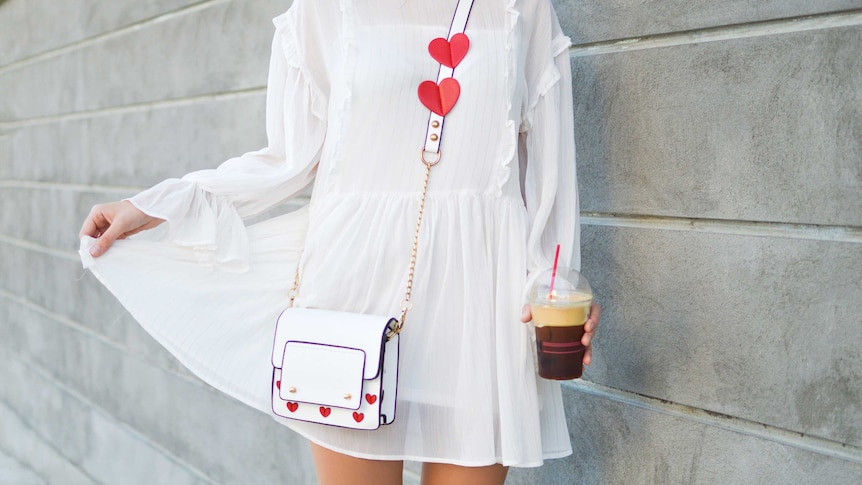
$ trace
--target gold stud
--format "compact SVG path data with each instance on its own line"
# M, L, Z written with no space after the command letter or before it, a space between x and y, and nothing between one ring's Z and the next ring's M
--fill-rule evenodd
M434 128L438 128L440 125L439 121L435 120L433 122L432 120L431 126Z
M350 400L352 396L351 395L350 393L345 393L347 394L343 394L345 395L343 396L345 400Z
M290 387L288 390L288 392L292 393L296 393L297 389L294 387Z
M437 141L439 138L437 134L431 134L430 136L430 140L433 141Z

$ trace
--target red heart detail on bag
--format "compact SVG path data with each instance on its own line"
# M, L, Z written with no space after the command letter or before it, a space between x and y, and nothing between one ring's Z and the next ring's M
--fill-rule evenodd
M364 414L363 413L353 412L353 418L357 423L361 422L364 418Z
M276 387L280 390L281 381L280 380L275 382L276 386Z
M418 90L419 99L426 108L439 115L444 116L450 111L457 101L460 95L460 84L453 78L447 78L441 81L439 85L433 81L425 81L420 84Z
M365 397L368 404L373 405L376 401L378 396L370 394L366 394Z
M455 68L463 59L468 51L470 42L466 34L460 33L456 33L449 41L441 37L433 40L429 43L428 50L432 57L441 64L450 68Z
M329 416L331 412L331 408L321 406L319 409L321 415L325 418Z
M298 408L298 403L294 402L287 402L286 405L287 409L291 412L295 412Z

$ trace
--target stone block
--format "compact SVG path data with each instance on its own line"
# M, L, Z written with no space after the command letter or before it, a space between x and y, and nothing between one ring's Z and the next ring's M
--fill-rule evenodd
M830 12L862 7L860 0L820 0L813 2L806 0L769 0L754 2L747 0L730 0L719 2L711 2L703 0L646 0L642 1L624 0L595 1L553 0L564 31L578 44L667 33L725 25L745 23Z
M283 11L283 4L264 0L252 0L243 2L217 2L193 15L180 16L116 37L15 69L0 72L0 92L5 93L0 107L0 121L22 120L73 112L88 111L260 87L265 85L273 28L270 19ZM165 46L170 46L170 55L165 55Z
M98 485L96 481L87 475L52 446L51 442L47 440L21 419L22 418L0 400L0 446L21 463L34 470L38 470L38 474L49 484L78 485ZM26 485L19 478L9 481L4 481L4 470L0 468L0 483L7 485ZM8 353L4 353L5 349L0 346L0 361L6 362ZM0 467L5 467L4 463Z
M579 172L582 210L595 212L857 226L862 224L862 102L862 59L856 47L862 43L862 27L833 29L573 58Z
M711 485L738 484L778 485L791 484L848 484L862 482L862 467L860 463L797 447L784 443L693 421L684 416L659 412L567 389L564 395L568 413L568 423L574 450L574 456L548 461L543 467L535 469L510 469L507 485L541 485L572 484L595 485L638 484L688 484Z
M858 352L862 334L862 301L858 277L862 270L862 244L606 227L586 227L582 236L584 270L605 309L595 345L594 363L586 372L587 379L612 387L856 446L862 443L862 353Z
M61 258L0 242L0 274L16 276L0 279L0 289L26 301L45 312L67 318L71 324L79 326L158 368L184 376L192 375L161 346L154 341L131 317L107 290L90 274L82 269L80 262ZM0 304L12 307L19 304L0 295Z
M31 469L12 457L0 451L0 484L15 485L48 485L48 483Z
M79 246L78 234L85 218L94 204L131 196L134 192L103 194L52 187L45 188L33 187L0 187L0 197L3 201L4 211L0 213L0 234L54 249L76 253ZM28 214L33 222L29 224L21 224L22 214Z
M148 484L159 483L182 485L202 485L215 483L179 462L139 436L122 423L63 388L61 381L54 380L34 370L30 362L17 360L13 357L4 359L4 385L0 392L5 403L16 414L26 416L27 423L42 440L49 442L96 483ZM72 483L64 481L57 483Z
M188 104L152 107L148 109L98 115L90 118L60 121L9 129L0 140L0 178L95 185L147 187L167 178L181 176L193 170L214 167L227 159L266 146L264 94L262 89L260 93L232 98L210 99Z
M215 483L246 483L249 476L266 483L314 483L314 476L310 451L304 440L266 415L237 402L195 379L186 378L157 368L103 341L21 307L12 307L12 317L0 319L0 333L12 335L16 340L7 344L15 349L13 359L38 367L48 377L44 387L54 390L59 382L78 395L86 396L91 410L104 410L112 419L123 423L159 446L177 462L188 464ZM48 423L65 418L58 411L36 409L30 413L39 416L33 420ZM11 401L17 395L22 409L33 394L4 387L4 400ZM144 470L136 476L144 483L181 483L156 479ZM86 439L89 435L67 428L70 439ZM123 450L114 457L134 457L134 451ZM86 449L85 443L70 443L70 450ZM26 322L25 330L8 328ZM109 464L101 462L95 469L110 468ZM32 382L37 379L21 378L16 381ZM73 461L86 459L82 456L69 458Z
M0 67L16 61L87 39L102 34L196 3L194 0L153 0L146 2L104 2L97 0L68 0L61 2L49 0L18 0L5 2L0 9L0 41Z

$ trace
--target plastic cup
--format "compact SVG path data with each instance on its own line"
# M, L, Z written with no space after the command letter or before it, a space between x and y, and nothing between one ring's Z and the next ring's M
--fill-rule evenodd
M555 380L567 380L581 378L583 371L583 359L586 349L581 343L581 339L584 334L584 325L588 318L593 298L593 294L587 279L575 269L558 268L552 290L551 288L552 270L547 270L538 276L529 293L529 299L536 336L539 375L544 378Z

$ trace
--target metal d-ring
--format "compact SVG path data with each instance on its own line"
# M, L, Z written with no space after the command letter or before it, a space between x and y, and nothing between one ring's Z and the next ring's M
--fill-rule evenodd
M436 165L441 159L442 153L439 149L436 153L436 159L432 162L426 160L426 153L430 153L424 148L420 150L420 155L422 163L428 167Z

